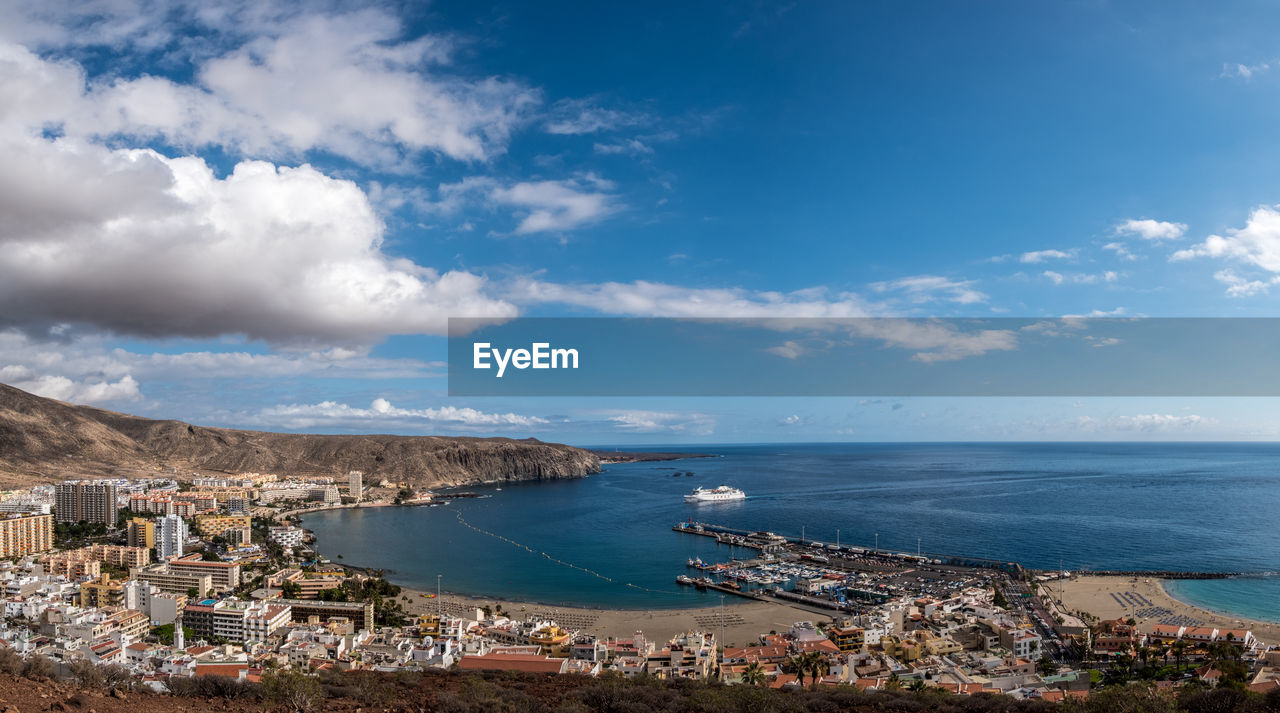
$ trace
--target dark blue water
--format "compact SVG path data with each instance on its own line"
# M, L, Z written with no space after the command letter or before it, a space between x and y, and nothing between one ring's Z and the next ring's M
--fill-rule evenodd
M609 466L605 473L583 479L472 489L492 497L453 500L448 506L334 511L307 516L305 525L315 532L321 552L346 562L389 569L393 580L414 587L433 588L440 573L447 591L550 603L637 608L664 608L716 604L720 597L682 589L673 582L690 556L726 560L731 553L710 539L673 533L670 526L689 518L748 529L767 529L827 541L844 543L916 551L962 554L1017 561L1036 568L1127 569L1242 571L1280 571L1280 444L790 444L754 446L702 446L685 450L722 454L720 458ZM1280 620L1280 576L1178 584L1177 593L1199 604L1245 616ZM723 483L743 488L750 498L736 504L687 505L681 496L697 485L710 487ZM532 550L468 529L458 515L475 527L500 535ZM595 571L600 577L556 563L553 558ZM696 477L671 477L674 470L695 470Z

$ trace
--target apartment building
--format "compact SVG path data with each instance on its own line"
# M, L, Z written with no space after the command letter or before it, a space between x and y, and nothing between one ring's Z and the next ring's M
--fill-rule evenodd
M230 591L241 585L241 567L239 563L214 561L204 561L198 552L184 557L173 559L167 562L168 569L171 573L193 576L199 576L206 575L210 577L212 586L218 591Z
M96 559L90 559L86 560L73 557L68 557L52 555L41 561L46 574L65 577L72 582L84 579L96 579L100 577L102 563Z
M116 527L118 510L118 486L111 481L66 481L57 485L55 492L55 510L57 521L71 523L83 521L94 523L103 523L112 528Z
M271 602L255 601L223 600L212 604L210 620L213 636L236 642L263 641L291 622L291 607L287 604Z
M131 576L143 582L155 585L163 592L186 595L190 591L194 590L200 597L215 589L211 577L208 573L182 573L170 571L168 563L162 562L145 567L135 569L131 571Z
M268 539L277 543L286 549L296 547L302 546L304 541L305 529L293 526L277 526L269 528Z
M132 547L137 547L150 550L155 547L156 542L155 533L155 523L151 520L143 518L133 518L126 525L127 544Z
M159 519L156 536L156 547L158 559L162 561L181 555L188 537L188 526L180 516L170 514Z
M53 548L53 515L32 514L12 516L0 519L0 558L11 558L48 551Z
M196 528L204 537L220 536L234 544L249 544L252 540L251 519L248 515L234 516L202 515L195 518Z
M97 580L80 584L80 606L87 608L118 607L122 605L127 580L113 580L110 575L102 574Z
M349 472L348 477L348 490L349 494L356 502L360 502L362 498L363 488L363 472L354 470Z
M273 589L283 589L287 581L297 588L296 598L309 600L316 599L321 591L339 588L347 578L344 573L328 573L310 572L294 569L285 569L268 576L265 581L266 586Z
M273 601L278 604L290 605L292 622L308 622L313 615L321 623L336 619L350 620L357 630L374 631L374 613L373 604L368 602L329 602L314 600L278 599Z

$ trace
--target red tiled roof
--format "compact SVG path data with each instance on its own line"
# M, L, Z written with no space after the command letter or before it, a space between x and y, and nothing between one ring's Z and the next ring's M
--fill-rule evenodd
M459 668L465 670L500 670L542 673L559 673L565 666L566 659L553 659L548 657L519 654L499 654L497 655L465 656L459 662Z

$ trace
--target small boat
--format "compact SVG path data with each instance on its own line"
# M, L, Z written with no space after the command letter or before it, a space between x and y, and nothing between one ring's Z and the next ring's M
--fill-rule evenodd
M708 578L702 577L694 580L694 584L697 589L701 590L705 590L707 586L715 583Z
M687 567L697 568L702 569L706 564L699 558L689 558L687 561Z
M678 575L676 579L677 584L686 586L694 584L694 580L686 575Z
M735 581L729 580L721 583L723 587L733 590L737 591L741 591L741 585Z

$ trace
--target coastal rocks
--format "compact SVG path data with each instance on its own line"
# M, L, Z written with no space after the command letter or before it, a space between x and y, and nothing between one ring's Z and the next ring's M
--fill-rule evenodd
M195 426L178 421L159 421L46 399L0 384L0 477L1 484L30 485L32 481L95 475L155 475L159 472L251 472L343 476L350 470L363 470L367 482L386 480L426 488L500 481L521 481L580 477L601 471L600 458L584 449L530 439L373 435L286 434Z

